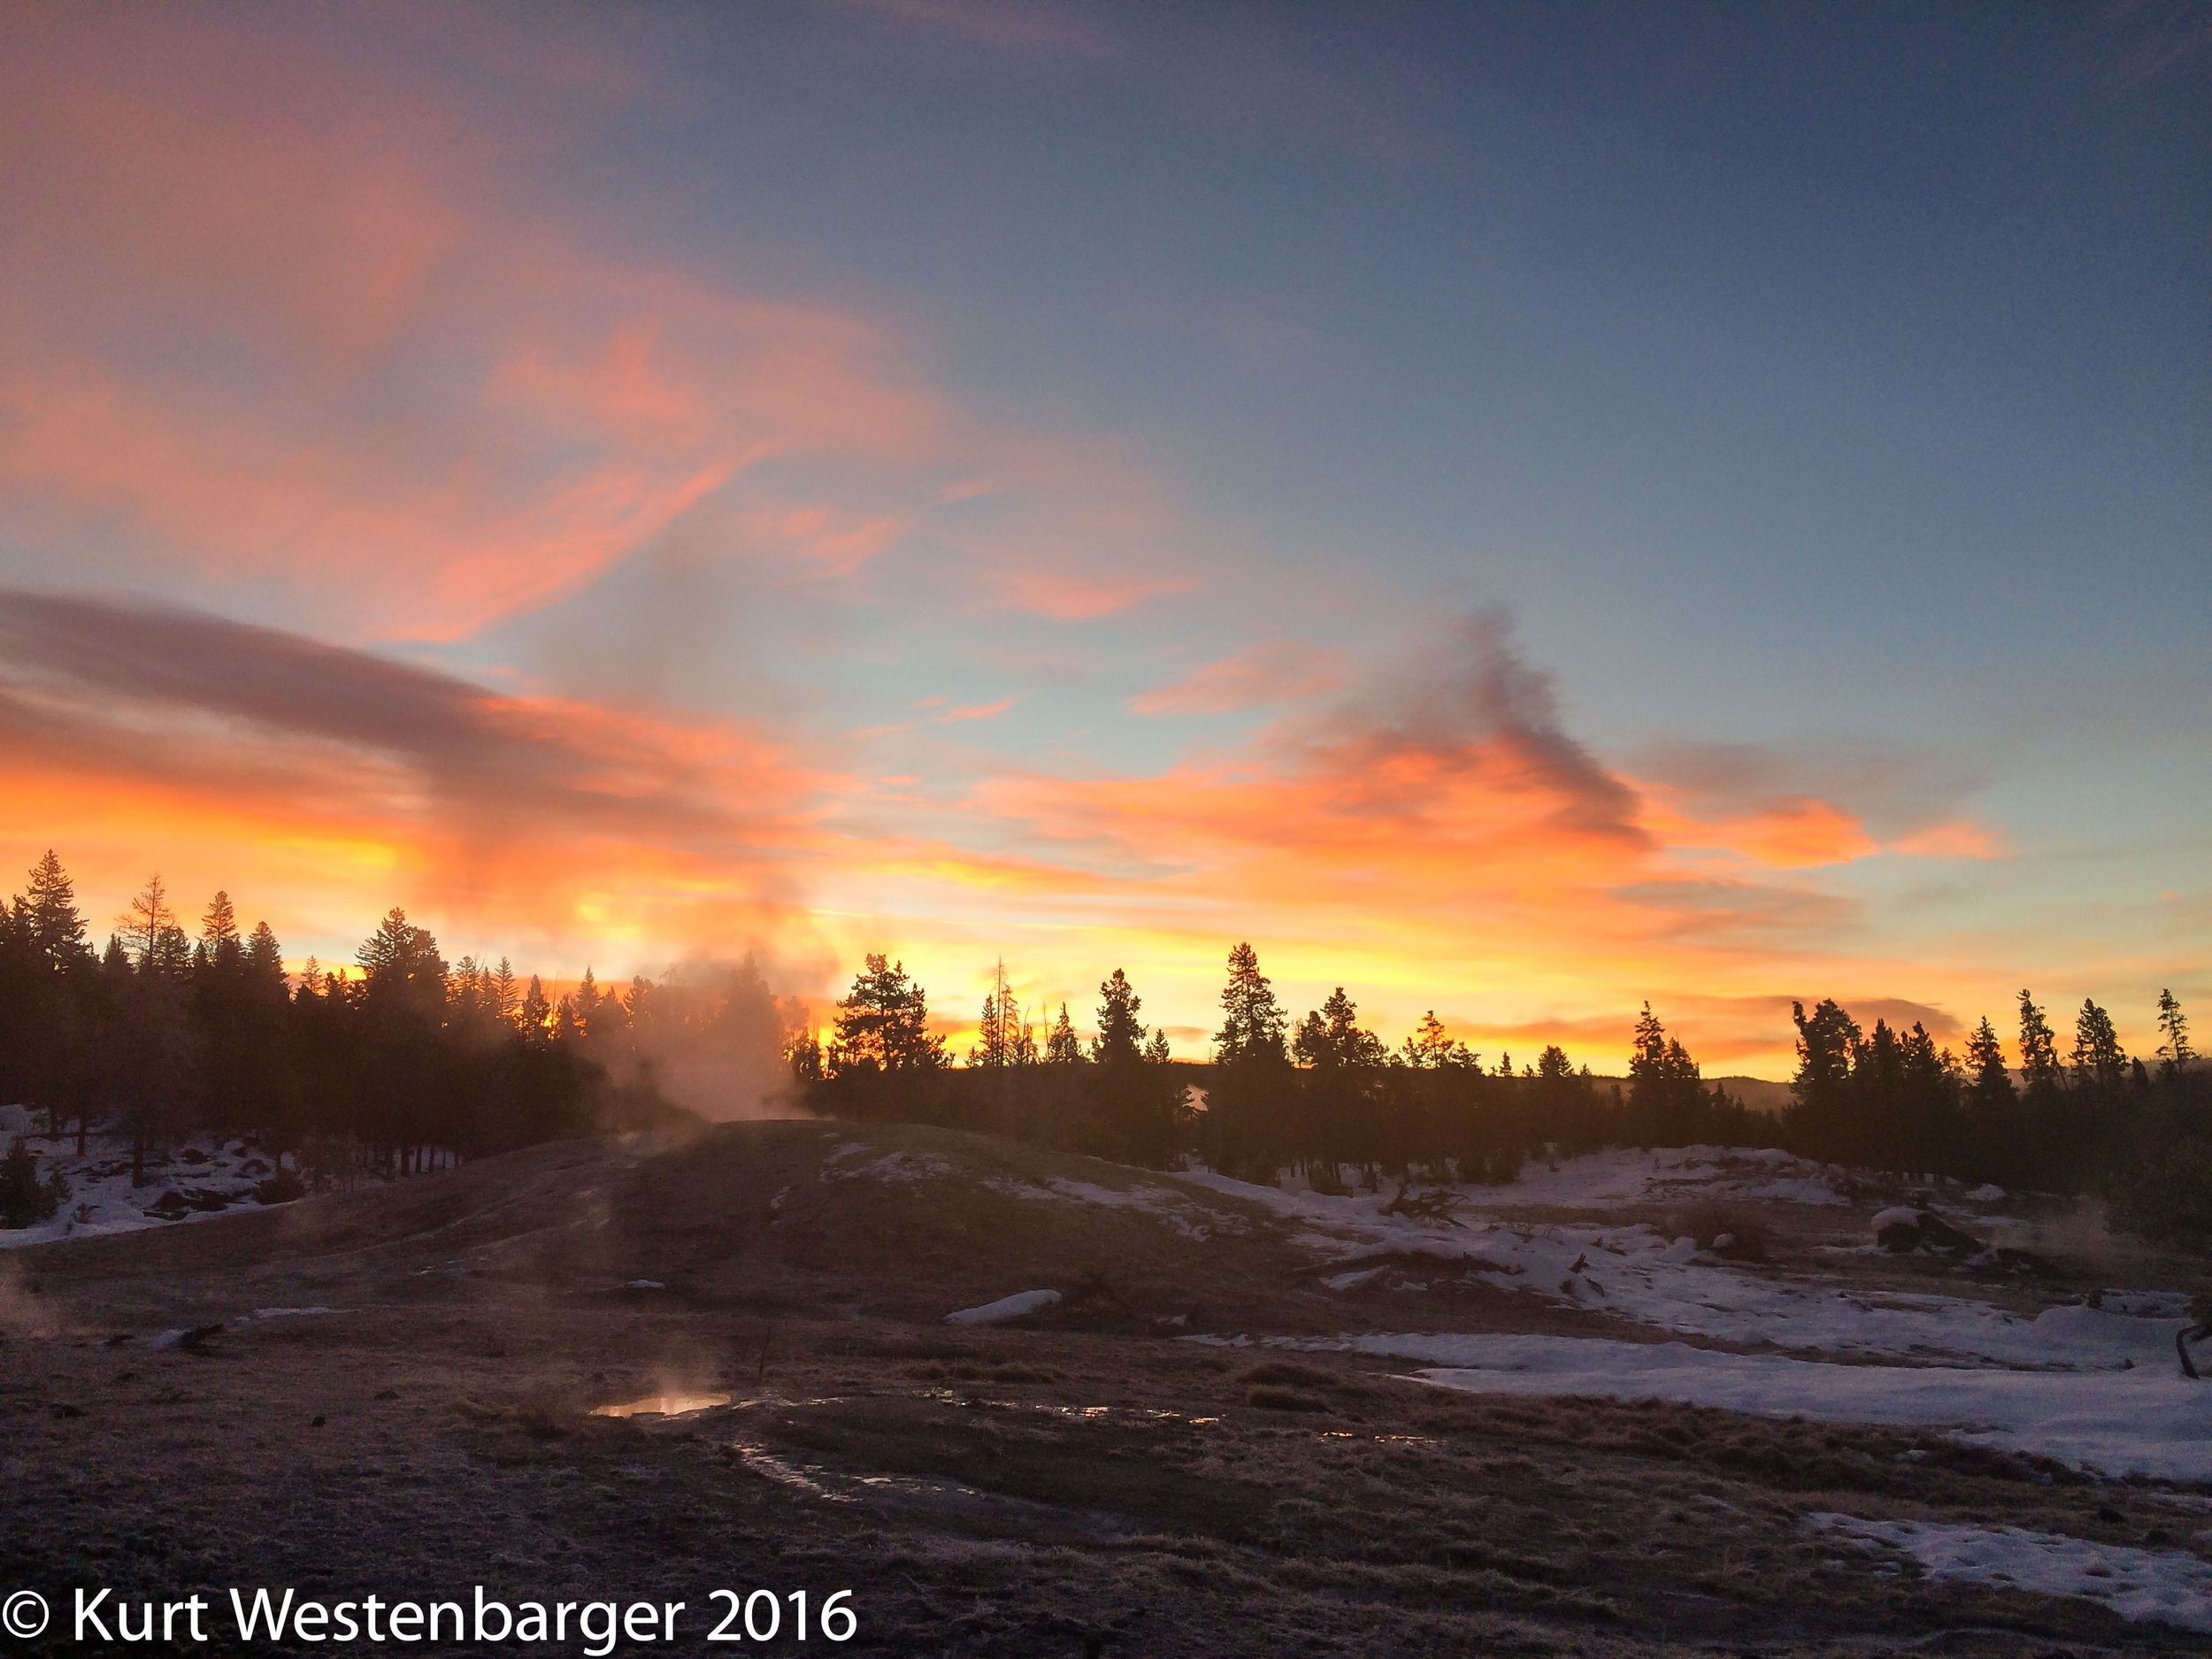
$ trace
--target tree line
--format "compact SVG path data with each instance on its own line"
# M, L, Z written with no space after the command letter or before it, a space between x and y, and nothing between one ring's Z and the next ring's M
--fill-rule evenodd
M1824 1161L1903 1173L2107 1195L2116 1222L2151 1236L2212 1238L2212 1102L2177 999L2162 991L2153 1064L2125 1055L2108 1010L2085 1001L2069 1056L2030 992L2020 993L2017 1069L1986 1017L1969 1037L1963 1059L1938 1046L1920 1023L1901 1033L1881 1020L1866 1032L1833 1000L1793 1007L1799 1062L1791 1105L1778 1118L1759 1114L1701 1077L1701 1066L1646 1004L1632 1032L1626 1083L1598 1079L1555 1045L1517 1071L1509 1054L1490 1068L1430 1011L1395 1050L1363 1026L1343 987L1294 1024L1247 942L1231 950L1209 1064L1172 1062L1164 1032L1146 1032L1136 990L1120 968L1102 982L1094 1036L1079 1040L1064 1002L1043 1036L1011 996L1000 963L964 1068L932 1031L926 991L885 956L872 955L837 1009L828 1044L803 1033L791 1051L792 1070L811 1106L826 1115L917 1120L987 1129L1158 1168L1194 1154L1217 1170L1267 1180L1287 1166L1324 1189L1347 1178L1508 1182L1532 1155L1696 1143L1773 1146Z
M1287 1165L1320 1188L1351 1179L1511 1180L1529 1156L1625 1146L1760 1143L1847 1165L2107 1195L2116 1219L2154 1236L2212 1236L2212 1102L2177 1000L2161 994L2154 1056L2129 1057L2105 1009L2085 1002L2066 1055L2045 1012L2024 990L2018 998L2017 1066L1985 1018L1956 1057L1924 1030L1863 1029L1833 1000L1793 1007L1799 1064L1789 1109L1769 1118L1702 1079L1699 1064L1647 1005L1632 1027L1625 1082L1597 1079L1554 1045L1517 1070L1509 1054L1490 1067L1430 1011L1395 1049L1364 1027L1344 988L1294 1020L1245 942L1232 949L1208 1062L1175 1061L1123 969L1106 977L1087 1038L1062 1003L1049 1022L1019 1005L999 964L963 1064L934 1029L926 992L895 961L870 954L820 1042L751 967L605 987L592 976L557 999L503 961L446 963L433 935L393 909L346 966L288 974L266 923L245 930L220 891L188 933L157 876L135 895L97 953L65 872L50 850L0 912L0 1097L45 1112L52 1133L104 1121L129 1134L141 1175L146 1150L195 1129L255 1135L267 1147L406 1174L445 1156L474 1156L572 1135L680 1121L687 1083L738 1091L738 1110L778 1089L822 1115L972 1127L1158 1168L1195 1155L1219 1170L1265 1180Z
M886 956L872 955L836 1010L828 1043L802 1033L790 1059L810 1105L827 1115L919 1120L991 1130L1160 1168L1194 1153L1218 1170L1266 1179L1288 1165L1315 1184L1424 1172L1440 1179L1510 1181L1529 1156L1550 1145L1569 1155L1611 1144L1744 1141L1767 1121L1701 1077L1697 1064L1647 1008L1638 1026L1627 1087L1601 1083L1555 1045L1517 1071L1509 1054L1486 1068L1480 1054L1448 1034L1432 1010L1395 1050L1357 1023L1357 1007L1342 987L1294 1025L1248 942L1230 952L1221 1025L1206 1064L1171 1060L1165 1033L1141 1022L1141 997L1121 968L1102 981L1093 1035L1079 1037L1064 1002L1043 1033L1011 997L1001 964L979 1020L979 1041L960 1067L933 1029L925 990Z
M308 1165L411 1173L438 1162L603 1130L649 1126L685 1117L661 1087L664 1072L763 1050L771 1067L785 1048L784 1012L749 967L703 981L635 979L626 995L600 986L589 970L575 991L551 998L539 978L466 956L449 964L432 934L392 909L348 965L286 973L280 943L265 922L243 930L227 891L216 893L190 933L157 874L134 897L97 952L67 874L51 850L31 870L25 891L0 902L0 1099L43 1112L55 1136L73 1126L81 1155L90 1127L103 1123L130 1136L135 1178L142 1182L147 1152L196 1130L252 1136L273 1151L306 1151Z

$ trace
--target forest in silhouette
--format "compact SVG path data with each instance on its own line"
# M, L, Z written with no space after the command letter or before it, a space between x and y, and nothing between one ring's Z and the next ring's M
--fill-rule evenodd
M1287 1166L1324 1191L1354 1182L1509 1182L1529 1159L1619 1146L1765 1145L1853 1167L2106 1197L2114 1223L2153 1238L2212 1240L2212 1095L2177 1000L2162 993L2155 1056L2126 1055L2107 1010L2085 1000L2068 1048L2029 991L2018 994L2013 1053L1985 1017L1955 1056L1922 1028L1863 1027L1832 999L1793 1009L1800 1064L1786 1111L1760 1113L1702 1079L1699 1064L1647 1005L1630 1030L1626 1079L1600 1079L1554 1045L1517 1069L1509 1055L1489 1065L1431 1014L1394 1049L1359 1025L1357 1006L1341 987L1301 1019L1282 1005L1248 943L1228 953L1218 1028L1205 1062L1174 1059L1124 971L1111 972L1082 1033L1064 1002L1048 1022L1019 1007L1000 964L965 1056L950 1053L922 987L888 957L872 954L837 1007L826 1044L750 965L605 988L592 977L557 998L506 963L446 962L434 937L393 909L345 966L289 972L266 923L242 930L227 895L218 892L189 933L154 877L96 951L66 872L50 850L0 911L0 1099L45 1114L50 1134L125 1133L138 1156L195 1131L250 1135L316 1180L367 1168L395 1176L540 1141L691 1120L690 1099L756 1110L764 1095L822 1116L972 1128L1161 1169L1194 1156L1224 1172L1269 1181Z

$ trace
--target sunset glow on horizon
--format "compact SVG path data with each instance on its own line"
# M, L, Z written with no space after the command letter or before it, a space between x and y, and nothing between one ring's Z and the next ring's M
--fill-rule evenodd
M1646 1000L1712 1074L1790 1075L1792 1000L1827 997L1950 1043L2030 987L2056 1018L2093 996L2146 1053L2156 995L2212 997L2212 560L2206 557L2207 56L2199 29L2050 9L2016 17L1996 67L1975 12L1404 8L1324 16L887 0L759 11L0 7L0 884L54 848L96 933L156 870L189 925L218 887L302 959L340 964L394 904L443 944L567 982L751 956L820 1023L867 951L902 959L962 1048L999 958L1031 1017L1088 1025L1102 978L1124 967L1181 1058L1203 1058L1228 948L1245 939L1298 1014L1342 984L1393 1044L1431 1008L1492 1064L1549 1044L1617 1073Z

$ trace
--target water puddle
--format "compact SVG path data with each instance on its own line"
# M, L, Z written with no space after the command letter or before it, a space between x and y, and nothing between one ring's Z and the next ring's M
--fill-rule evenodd
M650 1395L630 1401L601 1405L592 1409L591 1416L620 1418L652 1417L678 1417L728 1406L733 1396L726 1393L683 1393Z

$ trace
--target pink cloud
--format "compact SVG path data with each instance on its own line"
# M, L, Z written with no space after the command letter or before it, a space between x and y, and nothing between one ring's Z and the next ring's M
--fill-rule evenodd
M1176 681L1140 695L1128 703L1133 711L1145 715L1190 715L1233 712L1333 690L1341 683L1344 670L1337 655L1295 641L1273 641L1256 645L1233 657L1201 666Z
M1891 843L1891 850L1925 858L1991 860L2006 857L2007 849L2001 831L1995 828L1960 818L1930 826Z
M52 559L128 580L178 583L185 572L286 596L281 613L349 637L456 638L571 594L693 514L711 510L753 550L822 580L849 580L918 528L963 602L1068 618L1099 617L1192 584L1164 551L1175 515L1113 446L981 419L944 387L909 332L844 311L774 299L628 242L611 257L583 209L521 184L517 164L546 140L526 100L467 102L431 79L358 65L304 25L235 53L219 16L197 27L160 19L142 34L92 25L30 28L0 73L0 205L12 228L0 266L0 529ZM588 96L631 96L618 75Z

